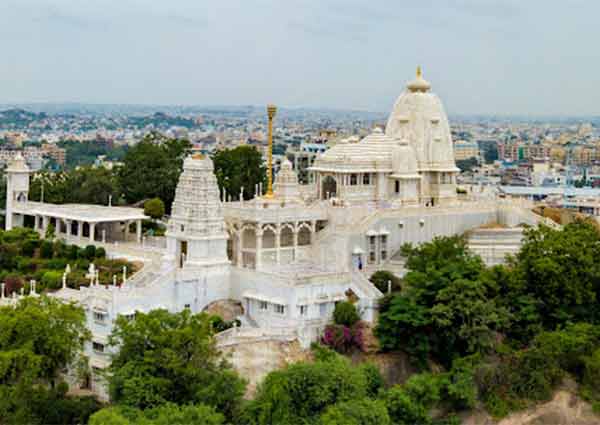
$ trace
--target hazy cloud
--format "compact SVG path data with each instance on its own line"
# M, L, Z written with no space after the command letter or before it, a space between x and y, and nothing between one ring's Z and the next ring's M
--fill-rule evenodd
M0 103L35 101L76 101L106 103L249 104L272 102L293 107L299 105L387 110L419 64L451 113L600 114L596 99L600 98L600 59L595 45L600 36L600 2L589 0L327 0L174 0L166 2L142 0L4 0L0 1Z

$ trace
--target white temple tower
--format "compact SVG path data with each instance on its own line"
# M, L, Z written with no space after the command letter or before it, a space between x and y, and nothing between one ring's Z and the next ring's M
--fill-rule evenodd
M415 79L407 84L407 89L399 96L389 117L386 128L386 135L399 140L407 140L410 146L414 148L418 165L417 169L422 177L420 194L422 202L431 206L445 203L456 199L456 175L459 171L455 164L451 134L448 119L441 101L438 96L430 92L431 84L423 78L419 66Z
M227 236L216 178L213 172L213 161L206 156L198 154L185 159L183 170L178 183L166 234L167 242L167 252L164 260L169 263L185 270L191 271L212 266L224 266L229 264L227 256Z
M291 162L285 157L281 164L281 168L276 177L274 187L275 197L282 200L289 201L298 201L300 198L300 193L298 179Z
M19 152L5 170L7 178L7 191L5 213L5 229L9 230L15 227L23 226L23 215L14 215L13 211L13 207L15 203L28 201L29 181L29 176L31 172L20 152Z

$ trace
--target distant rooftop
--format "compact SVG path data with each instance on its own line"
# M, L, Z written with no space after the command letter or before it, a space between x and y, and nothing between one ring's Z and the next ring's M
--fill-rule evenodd
M600 189L592 188L556 187L528 186L500 186L500 191L508 195L521 196L537 196L560 195L565 195L570 196L585 197L600 196Z

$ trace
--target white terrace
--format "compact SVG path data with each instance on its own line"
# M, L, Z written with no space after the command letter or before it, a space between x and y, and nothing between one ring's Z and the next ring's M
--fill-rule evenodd
M142 239L142 220L147 219L142 209L138 208L80 204L55 204L27 201L18 201L13 204L13 215L34 217L34 229L44 233L50 223L55 227L57 235L74 236L80 239L87 238L90 242L99 241L103 242L117 240L127 241L131 239L129 232L129 225L136 222L136 233L135 240L140 243ZM124 229L120 229L123 223Z

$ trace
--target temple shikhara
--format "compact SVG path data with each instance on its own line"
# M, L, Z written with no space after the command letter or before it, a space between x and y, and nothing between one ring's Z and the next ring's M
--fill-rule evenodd
M216 336L220 344L255 338L297 338L305 348L318 337L331 318L336 302L353 298L366 322L376 320L378 301L383 295L367 278L375 271L383 269L403 274L403 262L398 250L403 244L426 242L437 236L460 234L492 222L511 228L523 223L534 224L541 219L523 206L501 199L458 198L452 140L448 119L441 101L419 71L395 102L385 128L376 128L362 140L348 139L319 155L310 169L310 184L300 185L291 163L285 160L264 193L250 200L231 202L221 198L210 157L199 154L186 158L164 238L149 240L141 234L141 221L146 218L141 209L110 206L80 205L58 205L28 201L29 171L22 157L17 157L6 171L8 177L6 213L6 228L22 225L24 215L34 216L35 228L42 233L52 223L59 238L84 245L92 242L105 248L109 255L143 262L143 268L119 286L92 285L75 290L66 286L52 295L84 306L93 339L86 349L97 384L92 388L100 397L107 397L99 375L110 362L107 338L118 315L130 316L162 307L173 312L189 309L196 314L218 303L236 305L241 326ZM277 109L269 107L270 129Z

